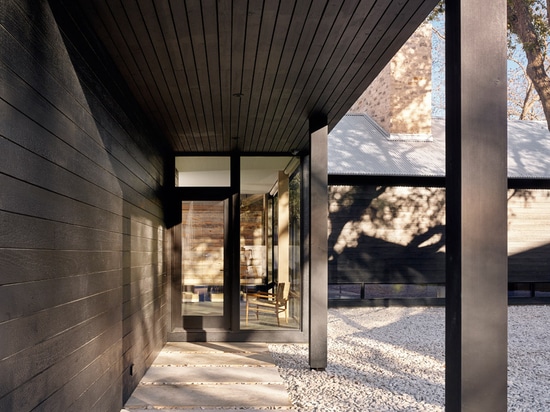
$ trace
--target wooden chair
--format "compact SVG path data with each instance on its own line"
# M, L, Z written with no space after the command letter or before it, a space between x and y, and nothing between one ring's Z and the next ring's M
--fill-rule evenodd
M272 313L276 315L278 327L280 325L279 314L284 312L286 323L288 323L287 302L288 300L285 296L285 283L279 283L276 288L275 293L264 292L250 293L246 295L246 324L248 324L249 307L256 311L257 320L259 317L259 312L266 313Z

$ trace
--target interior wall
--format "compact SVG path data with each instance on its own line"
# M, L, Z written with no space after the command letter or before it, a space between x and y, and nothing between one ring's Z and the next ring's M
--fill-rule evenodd
M164 228L162 207L159 197L163 174L163 163L160 148L152 144L158 137L153 135L100 49L92 38L82 39L85 27L74 27L64 9L56 2L29 0L3 0L0 4L0 185L0 411L43 410L47 411L76 410L118 411L162 346L166 336L166 276L163 255Z

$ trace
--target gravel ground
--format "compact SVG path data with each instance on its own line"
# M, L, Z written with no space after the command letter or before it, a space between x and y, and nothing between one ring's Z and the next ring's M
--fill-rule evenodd
M310 371L308 367L308 347L302 344L270 344L269 348L287 385L295 409L303 411L444 411L444 308L393 308L350 308L330 309L328 319L328 365L326 371ZM550 318L550 306L514 306L509 308L508 411L543 412L550 411L550 333L547 325Z

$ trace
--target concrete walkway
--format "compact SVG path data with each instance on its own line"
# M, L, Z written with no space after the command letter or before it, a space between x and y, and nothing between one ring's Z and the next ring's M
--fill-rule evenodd
M261 409L292 409L288 393L265 343L191 343L169 342L165 346L143 378L123 409L131 412L151 410L191 411Z

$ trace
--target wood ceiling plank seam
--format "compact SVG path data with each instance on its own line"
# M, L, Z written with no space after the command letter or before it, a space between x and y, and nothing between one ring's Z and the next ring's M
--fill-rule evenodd
M278 2L277 7L277 12L269 45L269 50L261 87L259 90L258 103L255 109L254 118L255 120L253 128L248 131L251 140L256 142L255 150L259 152L260 142L264 139L260 133L267 116L267 107L272 95L275 82L283 53L284 46L286 43L287 33L286 29L289 25L296 6L296 2L284 1L286 2Z
M190 148L194 147L193 135L193 127L187 110L184 104L182 94L182 89L186 84L186 77L181 60L173 18L169 2L167 1L156 1L145 4L141 7L147 7L149 11L145 14L154 14L159 27L159 31L160 35L156 37L155 47L164 49L165 59L167 60L169 69L167 75L170 79L170 88L172 96L174 108L177 114L177 118L182 129L176 133L173 140L178 140L178 147L186 147ZM162 38L161 42L158 41Z
M218 14L217 9L218 5L216 0L210 0L202 2L203 8L202 15L206 48L206 61L208 69L208 80L210 96L210 107L213 124L214 152L227 151L228 149L223 130L223 115L221 103L221 90L219 50ZM207 12L210 10L216 10L215 13Z
M291 137L284 134L284 125L289 122L293 123L299 121L300 117L306 118L307 115L300 110L293 112L288 110L289 106L293 106L292 99L297 99L303 86L304 74L310 70L307 66L308 57L319 52L322 41L316 41L317 37L324 37L327 33L321 33L320 28L328 14L335 16L334 9L335 3L329 3L325 1L317 2L314 0L311 4L305 25L296 48L301 52L295 54L285 84L283 94L272 117L268 135L277 137L270 140L269 151L276 151L280 148L284 147L290 151L288 145ZM289 113L287 119L285 114ZM341 5L336 5L338 9Z
M269 133L280 137L271 142L270 150L292 150L286 145L292 137L286 133L289 124L298 122L300 118L307 116L302 108L297 105L299 98L304 94L308 80L320 57L321 51L326 43L339 11L344 2L331 0L324 3L324 8L320 17L313 16L307 20L317 20L318 23L310 40L308 48L297 75L290 77L295 79L291 87L287 87L291 92L287 102L284 106L280 121L271 126L276 128Z
M117 45L108 34L108 31L96 10L96 6L93 2L80 5L82 12L86 15L101 43L110 54L111 59L117 68L129 91L134 96L139 107L146 113L154 110L155 108L150 106L149 101L145 96L134 76L131 76L130 70L123 60ZM156 124L156 117L150 115L146 115L152 124ZM118 83L116 87L120 89ZM122 91L120 93L126 93Z
M366 76L359 73L363 72L369 72L372 65L379 64L379 59L381 54L387 53L388 48L386 44L381 44L381 41L387 33L392 31L392 26L395 21L394 15L402 11L401 5L397 6L391 4L381 18L377 27L369 37L360 51L355 57L347 69L346 76L341 77L338 87L334 88L330 95L325 99L324 110L330 111L340 98L349 92L349 96L345 100L352 100L353 96L360 97L359 88L365 90L369 83L362 84L358 83ZM393 54L388 58L386 63L390 61ZM371 74L370 82L374 79ZM364 62L370 62L366 66ZM395 13L398 9L400 11Z
M184 70L195 71L196 78L201 80L188 87L189 95L184 97L182 92L174 94L174 84L177 84L177 90L182 89L182 84L178 83L180 76L176 76L174 67L179 66L165 55L169 46L161 41L152 34L151 29L147 29L152 49L147 44L143 45L143 50L133 49L135 38L132 38L131 29L124 27L124 22L128 17L123 14L117 23L114 32L118 31L123 40L119 45L112 41L115 59L119 55L117 63L123 73L136 76L136 80L128 81L138 101L150 100L142 107L151 109L155 118L164 130L170 132L171 124L175 127L173 134L180 136L172 139L178 141L178 147L185 134L180 117L175 117L173 122L167 121L165 106L174 106L174 110L181 117L185 112L190 124L197 123L198 131L201 112L208 127L200 130L206 130L205 139L211 138L211 131L214 130L214 140L205 142L202 135L193 138L198 150L218 150L220 144L225 144L225 139L220 140L218 130L222 130L229 123L224 120L227 112L225 108L219 108L222 113L221 127L213 105L205 100L214 101L217 95L222 99L229 94L230 107L234 105L231 85L235 84L234 77L240 76L240 83L239 94L246 86L251 89L244 99L240 97L238 106L240 110L236 117L239 136L244 133L245 138L242 147L258 152L285 150L293 148L294 142L303 142L305 137L300 137L307 122L307 116L314 110L323 109L329 117L329 123L334 121L335 116L340 116L340 112L345 112L344 107L353 103L352 98L356 93L360 94L363 90L356 90L364 84L370 83L372 75L383 66L382 62L389 59L389 50L393 52L394 44L390 39L386 40L388 35L402 37L417 21L413 23L410 17L407 21L406 16L411 16L412 7L423 8L426 3L436 4L435 0L424 2L410 0L407 4L403 2L379 0L375 2L366 0L363 7L369 6L384 5L392 9L387 12L392 14L397 11L405 14L392 17L394 23L390 23L382 17L377 28L372 15L366 17L371 19L371 28L366 24L360 26L362 32L348 44L340 43L339 48L344 48L349 53L344 53L334 50L326 60L324 52L328 39L320 46L318 35L314 35L308 50L301 50L307 39L302 36L310 34L312 29L292 27L287 34L286 27L280 35L277 31L278 27L274 22L271 43L275 43L277 37L284 39L283 46L270 45L267 57L270 66L265 69L264 73L256 73L257 68L260 63L255 60L252 65L248 57L254 48L257 54L262 47L260 38L262 31L261 23L255 39L249 38L256 29L253 22L257 16L247 14L252 10L248 7L244 16L239 16L233 4L231 19L231 27L238 32L231 35L230 42L232 46L239 43L236 39L239 35L238 31L242 29L238 22L245 18L246 22L244 27L245 31L243 48L232 53L222 53L221 39L216 44L215 52L208 48L209 42L205 43L194 44L190 38L182 40L183 45L178 45L178 48L186 48L186 43L198 47L204 46L203 61L206 75L200 76L196 71L200 69L200 57L193 56L193 59L189 60L180 52L182 66ZM203 39L212 31L205 28L208 23L212 14L205 15L206 10L216 10L215 16L220 13L220 9L230 7L230 1L220 0L216 5L201 3L203 10L201 15L202 19ZM169 103L181 98L181 107L190 108L198 111L198 115L192 116L190 111L181 112L176 106ZM342 40L351 35L351 31L356 29L357 21L353 20L342 36ZM157 55L158 67L154 67L154 58L149 64L149 74L147 74L147 64L144 59L152 54ZM291 5L294 13L299 9L305 7L303 0ZM222 59L225 63L229 57L231 62L229 71L222 72ZM289 17L294 25L301 20L302 15L293 14ZM236 60L242 59L240 72L235 73L233 68L237 66ZM222 24L218 19L217 24L217 36L221 37ZM223 76L230 78L229 86L221 86ZM159 67L163 74L164 78L153 78ZM229 121L235 119L235 112L229 108ZM118 7L116 3L105 1L105 7ZM162 104L158 99L161 94L165 96L166 104ZM193 97L200 99L201 106L194 105ZM326 32L326 26L317 28L319 34ZM326 67L320 73L320 63L327 61ZM321 3L309 3L308 7L317 8ZM255 88L255 84L262 84L261 90L257 92ZM296 42L292 50L283 49ZM311 23L315 20L311 15L306 22ZM187 77L185 81L187 85L194 83ZM184 3L180 8L186 9L190 3ZM277 2L276 6L284 8L283 2ZM371 46L373 50L366 52L363 48ZM131 59L124 60L124 54L129 54ZM160 83L164 79L164 86L155 84L155 80ZM143 6L145 0L134 0ZM160 29L163 39L166 44L165 33ZM279 50L278 62L273 59ZM309 93L303 90L310 89L310 85L315 85ZM189 63L195 63L193 69L189 69ZM391 42L383 47L381 41ZM217 74L214 68L218 65L220 69ZM286 18L277 16L277 22ZM157 50L162 50L165 47L164 56ZM147 15L146 9L142 7L142 13ZM168 72L164 72L168 66L172 66ZM141 18L151 18L150 14ZM110 9L111 15L117 13ZM252 118L249 114L258 114ZM166 89L171 90L171 93L166 93ZM192 16L186 18L195 20ZM173 16L174 27L176 20ZM151 98L148 100L147 91ZM140 72L139 68L146 68ZM182 65L186 63L187 69ZM205 149L208 142L210 146ZM236 59L235 54L240 54ZM321 24L325 25L324 19ZM330 28L331 34L334 29ZM335 73L329 74L330 70ZM261 132L256 134L257 129ZM403 9L398 9L399 5ZM256 47L251 47L252 43ZM314 67L310 70L310 65Z
M298 0L293 3L289 2L284 2L280 6L274 31L274 40L271 46L268 64L266 71L264 85L260 99L260 103L253 133L254 138L256 142L255 152L265 152L270 140L273 136L269 136L262 132L269 121L270 114L269 110L271 102L275 99L275 96L281 92L279 84L281 80L285 56L287 49L292 49L288 45L293 41L288 39L292 37L296 38L296 35L292 35L288 29L291 25L299 5L303 6L306 3Z
M231 0L226 0L217 2L217 21L218 45L219 76L220 90L220 97L222 116L222 132L224 140L224 147L228 151L233 151L237 149L238 141L231 139L231 101L232 97L231 86L231 52L232 36L231 29L232 13Z
M417 29L427 18L436 6L438 2L437 0L433 0L429 1L425 1L420 4L414 13L408 13L404 11L402 14L403 19L406 20L406 24L400 26L399 35L392 38L392 42L384 48L380 58L383 61L377 65L374 65L370 73L365 76L376 77L377 74L387 63L398 51L413 34ZM345 103L341 106L343 108L348 105ZM413 1L413 5L419 3ZM399 26L402 23L398 23Z
M183 118L178 104L179 90L179 84L176 78L173 63L168 48L164 31L161 25L159 15L156 7L154 3L148 0L137 0L138 7L142 16L150 16L142 21L148 35L152 50L157 59L162 76L166 85L165 96L164 100L167 107L170 107L170 112L175 128L175 134L173 138L181 139L182 137L187 141L185 131L190 129L190 125L185 123L186 119L186 112ZM156 2L158 4L165 2Z
M105 131L113 128L113 127L121 129L128 135L135 135L136 129L130 130L128 126L120 123L120 119L115 118L117 115L126 118L128 122L133 123L135 121L130 118L126 111L121 111L117 110L114 112L106 107L107 113L109 113L109 117L103 118L103 121L111 122L112 127L106 127ZM141 164L144 160L151 161L142 157L142 153L133 151L125 144L119 141L121 150L124 150L135 162L135 164ZM141 178L136 173L131 163L126 162L124 166L139 179L152 189L154 189L155 178L153 174L148 174L149 179ZM120 90L121 96L129 97L126 91L121 90L121 85L119 84L117 76L114 76L110 85L106 86L111 94L116 93L116 89ZM136 99L135 107L140 109L142 113L146 113L145 109L146 105L141 104L131 89L128 89ZM162 165L154 161L150 163L151 165L157 173L162 173ZM148 115L147 117L149 125L156 125L155 119ZM137 139L142 139L144 136L138 133ZM111 65L105 70L112 70ZM168 140L168 135L163 136ZM114 134L113 138L118 141ZM139 126L135 126L140 130ZM133 102L131 107L134 107ZM105 132L110 134L110 132Z
M173 128L173 132L172 136L178 136L178 130L182 130L179 114L176 109L172 91L174 87L173 77L170 77L171 70L164 69L169 65L168 58L165 53L166 47L158 21L158 17L154 10L142 8L142 0L135 0L134 5L127 7L126 12L130 21L133 22L132 29L145 58L145 65L141 67L147 68L145 72L150 74L149 81L153 83L158 90L163 103L163 107L168 114ZM145 5L150 4L148 1Z
M267 135L280 137L277 139L272 139L268 151L275 151L278 144L283 137L280 123L284 122L284 114L291 100L295 90L300 87L299 83L301 79L301 75L304 71L304 67L310 54L315 54L315 47L320 46L316 41L317 36L323 36L319 29L324 20L325 14L330 3L326 1L318 2L313 1L310 5L305 23L301 32L299 40L289 69L286 76L282 94L271 119L271 123ZM300 112L294 115L300 116Z
M208 151L214 151L216 147L215 127L212 109L211 89L208 68L207 54L206 50L208 46L205 37L207 30L204 26L203 14L203 2L199 0L186 2L187 12L187 19L191 40L192 50L195 66L196 76L198 80L198 86L200 94L200 107L205 127L202 131L201 138L205 144Z
M362 1L359 5L340 38L338 42L339 46L335 48L321 75L307 104L311 112L320 110L321 108L318 104L319 100L326 94L327 86L332 85L334 78L340 78L342 74L335 76L334 73L340 73L346 70L347 66L363 45L365 36L369 34L384 9L380 7L382 2L370 3Z
M130 49L124 38L112 11L109 7L107 3L94 2L94 28L103 39L103 43L108 50L120 72L128 74L124 77L127 81L128 86L145 112L151 113L150 117L152 122L158 125L168 136L169 134L158 107L157 102L153 97L148 85L143 78L137 67L133 54ZM133 61L133 66L129 63Z
M349 14L348 19L344 18L342 25L343 29L340 33L334 45L331 49L330 55L326 63L322 65L321 75L316 76L315 84L310 88L311 92L306 103L302 103L301 106L306 108L308 117L314 112L319 110L318 102L331 80L330 76L333 72L333 67L343 67L346 63L346 56L352 56L358 52L359 48L363 43L359 34L363 30L369 30L370 22L385 9L380 2L376 3L360 0L354 7L347 10ZM299 121L288 134L291 135L296 135L295 129L300 126ZM295 142L291 146L299 144Z
M300 152L308 148L309 146L309 117L308 119L299 121L295 125L294 129L297 129L292 134L293 140L288 142L286 147L290 148L290 151L294 151L296 150Z
M184 2L168 0L168 7L170 15L170 30L174 36L172 52L174 55L174 64L178 69L176 75L179 87L179 96L183 108L189 121L191 129L188 140L190 144L185 149L189 151L198 151L205 150L201 136L201 130L204 125L201 121L201 116L197 114L197 108L202 106L200 93L198 87L191 49L191 42L189 30L187 23L187 12L184 6Z
M159 173L159 164L156 159L152 159L151 166L152 173L148 173L144 179L135 174L135 166L143 161L141 152L134 150L119 139L109 130L116 129L127 135L134 135L138 133L135 139L143 139L144 135L140 133L141 129L132 129L128 125L134 123L128 112L117 106L110 109L105 105L100 96L96 96L97 104L103 106L106 111L107 115L95 120L98 128L102 129L101 134L110 134L118 144L112 146L111 150L133 160L123 166L131 173L153 190L155 181L155 174ZM109 94L117 101L128 98L128 92L132 93L131 89L126 87L126 81L123 85L120 78L117 74L111 78L98 77L97 70L90 67L90 71L85 71L84 77L92 79L102 84ZM106 29L94 5L90 4L88 8L80 8L79 13L85 13L90 28L102 27ZM90 51L95 55L106 74L113 69L112 61L107 61L105 53L97 49L98 43L92 42ZM89 82L84 79L82 88L89 89L89 93L96 94L89 87ZM80 27L76 30L81 32L84 37L88 37L87 28ZM143 107L137 104L132 104L132 110L142 111ZM85 108L91 118L97 117L89 108ZM83 55L77 59L83 59L82 64L89 65ZM125 119L131 123L125 124L121 123L121 119ZM75 18L74 11L70 9L71 17ZM147 118L151 124L154 119ZM89 134L86 130L82 129L84 133Z
M361 12L357 13L357 18L361 19L361 24L358 28L355 24L350 25L348 30L344 33L340 42L341 46L337 48L331 58L331 62L323 73L318 83L321 87L316 87L308 106L312 112L321 112L329 115L328 110L323 103L328 96L332 95L334 87L349 75L351 66L353 62L357 62L357 57L364 48L383 16L392 0L386 0L385 3L380 0L374 3L363 1L360 6ZM351 37L351 41L346 45L345 39L349 40ZM363 59L362 64L368 63ZM331 88L327 87L331 84Z
M245 36L245 41L242 66L243 68L241 76L241 91L242 95L240 99L240 117L238 133L239 141L239 147L244 151L250 151L250 146L246 141L246 128L250 120L248 116L251 98L251 94L254 93L252 86L254 79L256 64L256 58L258 51L260 27L262 19L263 9L263 2L251 2L248 9Z
M280 2L269 2L264 4L261 19L257 45L256 56L254 63L254 74L251 86L250 99L248 107L246 128L243 134L243 147L247 150L251 150L252 147L256 148L253 144L253 138L252 131L256 125L258 108L259 103L266 78L266 69L268 64L272 41L273 39L277 14L279 10Z
M393 32L392 27L399 19L394 17L393 11L388 11L381 20L385 23L381 27L369 40L368 43L357 56L350 66L351 76L346 76L347 84L341 91L340 95L333 99L336 103L341 96L349 96L346 100L352 100L363 92L374 79L379 71L389 62L398 49L387 44L381 44L381 42L386 36L388 32ZM369 65L359 64L362 61L369 61ZM380 59L384 56L388 56L385 61ZM332 101L330 97L324 105ZM399 14L402 14L405 8L402 8ZM373 71L373 67L377 68L376 72ZM333 110L332 105L328 110ZM366 66L369 70L364 70ZM368 51L368 54L362 55ZM401 42L406 42L406 39ZM363 85L360 84L363 80Z
M272 144L279 136L271 132L274 122L280 121L280 110L281 104L285 105L290 93L287 88L289 79L296 71L294 67L296 61L301 60L295 56L305 53L303 49L299 47L304 38L304 34L310 26L313 19L309 18L314 1L304 2L299 1L293 13L291 22L289 24L288 33L281 58L278 68L270 100L260 134L260 136L264 136L262 151L272 151Z
M294 124L298 122L300 118L308 117L309 112L299 103L304 101L304 94L308 94L311 89L307 86L312 83L312 77L318 74L322 69L323 64L326 62L325 51L328 54L333 47L327 47L328 44L334 44L329 40L338 37L338 30L342 30L337 24L337 19L345 3L339 0L331 0L326 3L325 9L317 27L316 32L307 53L301 69L292 88L292 93L282 115L281 121L278 125L274 133L283 137L276 142L275 151L290 150L291 152L294 148L290 147L290 143L294 140L294 136L290 134Z
M310 71L305 85L296 104L291 113L300 111L308 117L312 114L311 106L312 95L315 95L322 75L326 70L333 58L340 43L347 44L346 40L342 41L344 35L350 31L350 27L360 27L359 19L353 18L357 15L357 11L360 4L360 0L353 2L349 1L343 2L335 21L331 28L323 47L319 54L318 59L314 65L314 69ZM286 144L292 148L302 149L297 139L304 139L295 135L295 128L300 127L289 119L282 134L288 136L287 142L293 137L294 141ZM303 92L308 90L308 94Z
M297 1L287 28L287 33L283 47L281 57L278 64L269 100L265 110L266 115L262 123L262 126L258 133L259 141L264 142L264 147L257 149L268 152L271 140L275 137L269 135L268 132L273 121L273 116L278 106L283 98L284 88L290 67L298 50L297 46L305 26L310 7L312 2L301 1Z
M147 75L151 73L147 66L147 62L143 50L140 45L125 6L119 2L109 1L108 5L114 21L130 54L129 58L134 62L136 71L143 80L152 96L161 118L157 118L157 124L171 136L174 134L175 128L171 118L168 114L158 87L153 87ZM116 12L112 7L118 7ZM120 21L124 16L125 22Z
M232 16L231 27L232 37L231 52L231 91L232 95L231 104L231 138L239 138L239 123L241 119L241 113L240 96L242 93L242 77L244 53L246 30L246 20L248 9L247 0L236 0L232 2ZM240 142L237 147L240 149Z
M391 25L388 26L381 38L387 38L388 32L392 42L382 44L381 39L369 54L369 60L374 61L368 70L358 70L353 78L349 82L346 88L343 89L341 96L351 96L347 98L338 98L330 108L331 112L338 113L341 117L348 110L365 89L365 84L369 84L385 66L419 26L427 17L437 2L427 2L409 1L393 19ZM331 123L335 124L336 117ZM338 106L339 101L343 102Z
M127 83L128 83L128 79L134 80L132 75L130 77L130 70L123 60L119 49L109 34L107 29L102 19L98 14L96 8L96 4L91 2L87 3L82 4L78 4L83 14L87 16L88 21L93 29L99 40L108 52L109 56ZM136 90L140 96L142 93L138 90ZM120 66L115 62L121 62ZM141 97L142 101L143 97Z
M207 151L208 149L204 144L202 137L202 130L206 130L206 121L203 115L202 104L202 97L200 93L199 81L194 63L194 58L192 41L188 18L187 14L186 3L178 0L179 1L171 1L171 8L173 16L173 20L178 40L179 53L186 77L188 94L186 99L185 93L183 96L185 107L189 108L190 112L190 116L196 124L196 128L197 132L193 134L195 145L198 151Z

